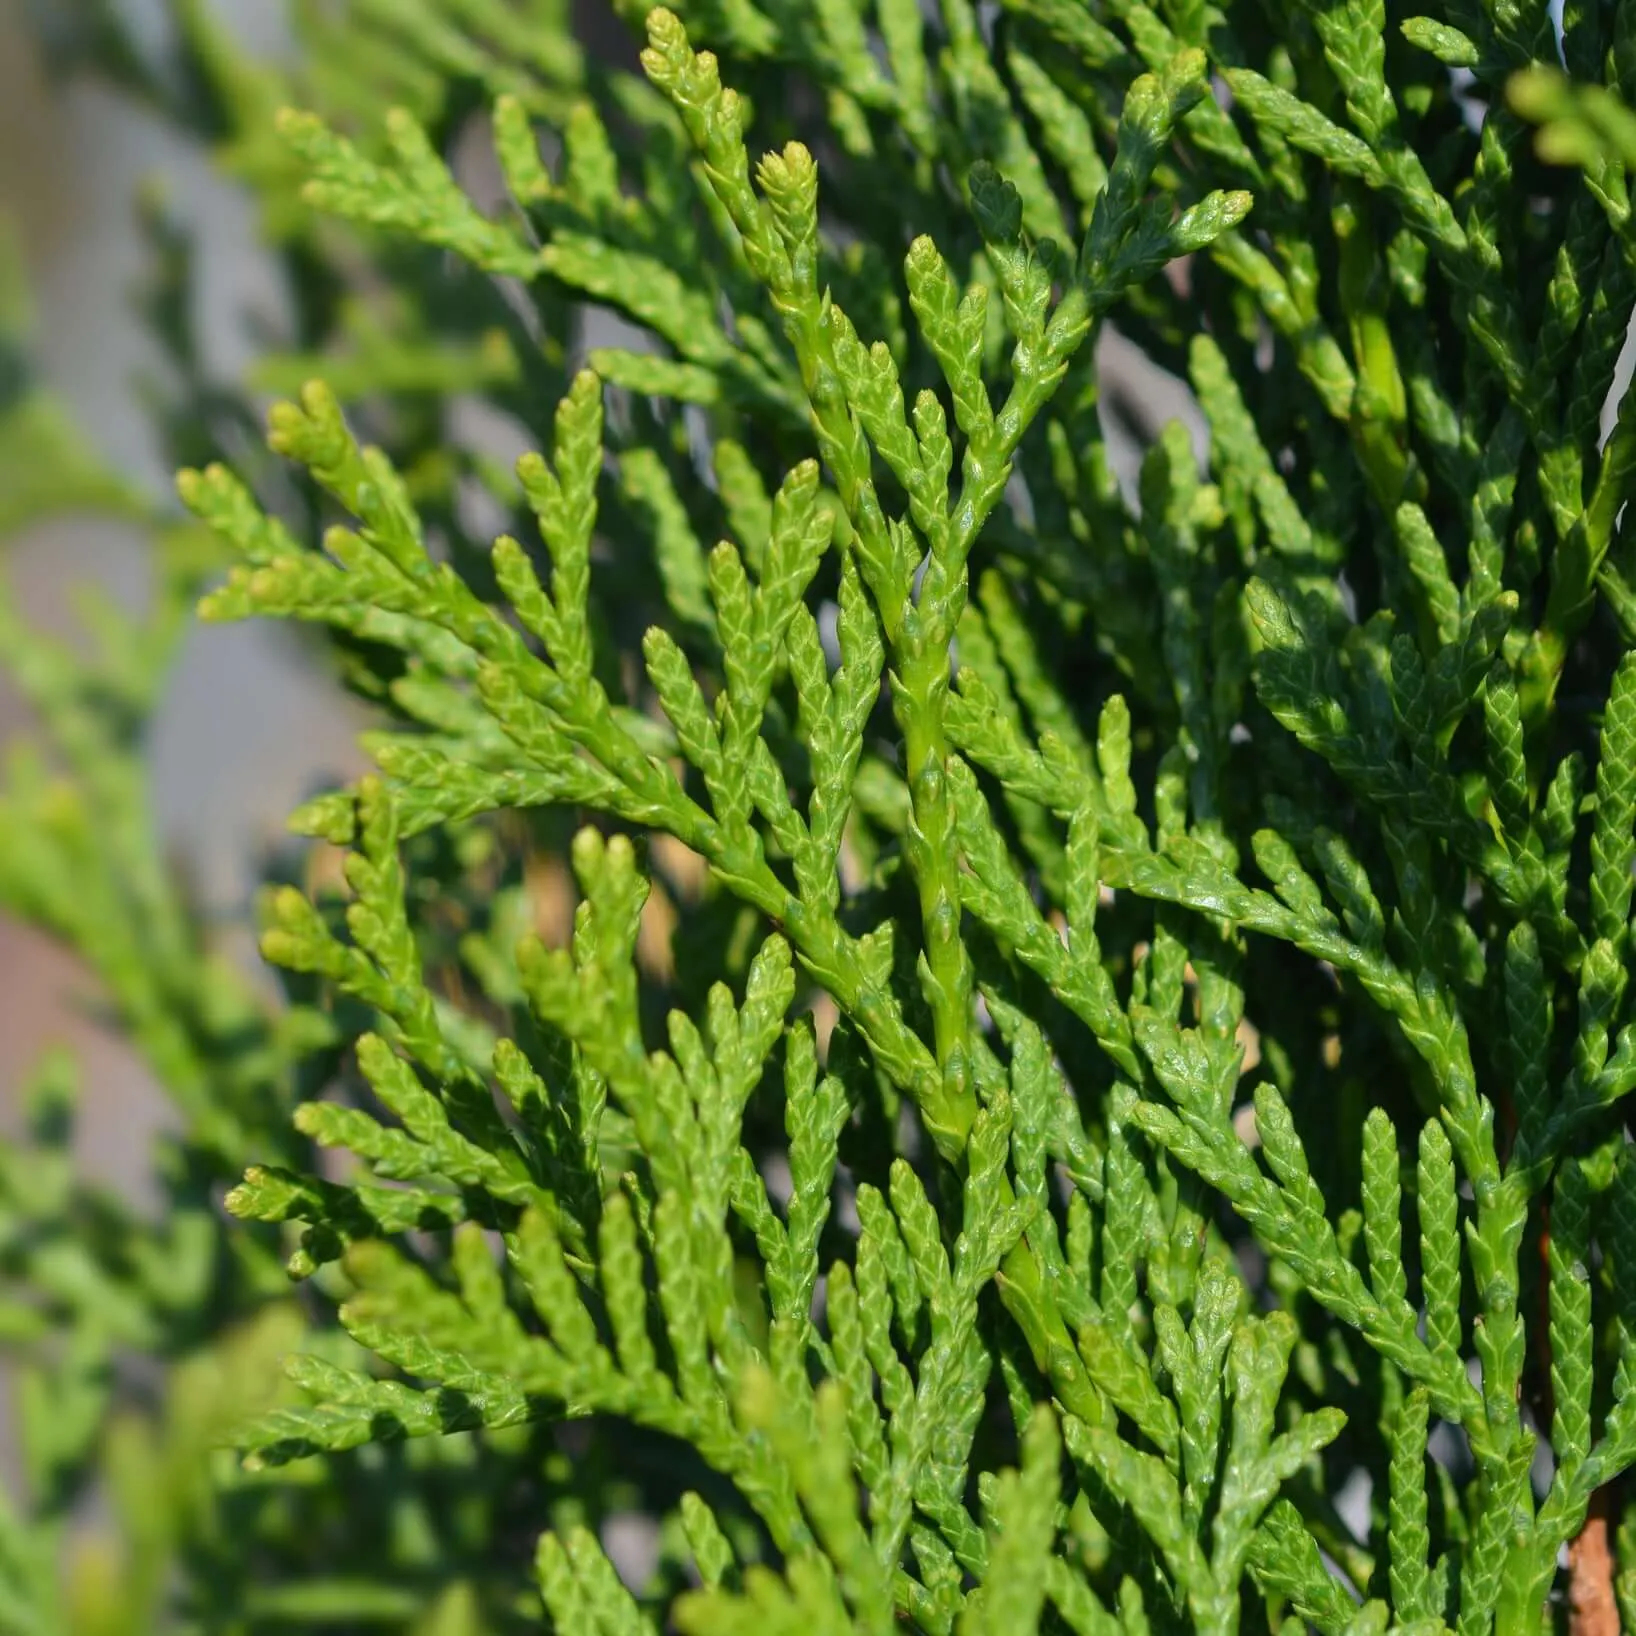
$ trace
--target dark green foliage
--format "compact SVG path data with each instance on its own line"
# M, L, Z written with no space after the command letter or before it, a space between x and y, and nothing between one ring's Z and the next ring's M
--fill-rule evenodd
M1611 1580L1570 1544L1620 1510L1636 1447L1636 1176L1625 1126L1636 1075L1630 918L1636 847L1636 569L1628 537L1636 400L1609 401L1636 296L1632 8L1569 4L1561 52L1545 5L1457 5L1434 19L1355 0L1300 5L738 0L618 14L644 45L638 72L585 53L555 0L394 0L302 12L293 72L242 62L196 5L175 0L172 55L151 62L91 3L48 19L64 66L100 69L213 145L256 192L293 296L265 462L235 442L244 406L190 369L185 250L171 233L153 312L181 366L166 417L187 518L149 511L86 459L21 367L4 403L4 520L93 503L147 516L165 589L147 626L100 618L90 664L3 620L5 654L40 709L52 763L18 757L0 814L0 900L81 951L182 1116L157 1227L77 1185L65 1160L65 1067L42 1069L32 1138L0 1166L8 1334L29 1359L27 1492L0 1527L0 1631L65 1630L815 1633L1533 1632L1599 1592L1632 1604L1636 1510L1617 1527ZM369 777L306 803L260 910L281 1009L222 974L143 817L138 739L186 604L210 619L287 618L375 713ZM1209 448L1165 427L1122 488L1094 348L1110 321L1193 389ZM115 1555L58 1557L76 1504L102 1490L127 1497ZM537 450L506 470L452 411L475 394ZM507 197L483 211L453 156L489 142ZM610 1544L626 1513L659 1525L651 1572ZM152 1403L117 1380L135 1354L167 1366Z

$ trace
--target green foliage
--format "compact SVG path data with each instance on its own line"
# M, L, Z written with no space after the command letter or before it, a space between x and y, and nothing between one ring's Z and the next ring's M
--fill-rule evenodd
M1609 400L1636 293L1628 193L1629 8L1568 6L1560 46L1541 3L1406 18L1368 0L1255 5L721 1L619 16L645 43L638 73L582 52L555 1L425 0L300 10L297 67L245 63L197 5L175 0L174 59L156 67L94 3L49 18L63 65L98 68L196 134L254 189L293 296L265 459L243 451L240 399L200 378L187 320L187 245L156 218L164 278L148 305L180 367L163 415L186 517L127 499L18 375L8 522L56 505L132 506L154 534L161 592L145 625L99 614L89 662L0 617L49 751L15 759L3 805L2 901L79 951L180 1114L157 1225L74 1181L61 1065L43 1069L31 1137L0 1164L7 1334L32 1361L26 1499L0 1520L0 1630L345 1630L761 1633L1534 1632L1594 1591L1572 1546L1636 1460L1636 1033L1629 986L1636 823L1636 590L1628 523L1636 408ZM145 817L139 738L188 603L209 620L299 620L313 654L373 710L370 775L303 805L258 905L278 1006L224 971ZM1095 348L1109 322L1192 388L1209 441L1162 429L1122 485ZM505 469L452 409L473 395L535 451ZM66 1546L76 1505L123 1495L118 1548ZM116 1364L137 1352L169 1366L161 1403L121 1389ZM481 209L466 165L487 140L506 197ZM1614 1593L1632 1604L1636 1512L1617 1529ZM617 1543L632 1512L658 1528L648 1565Z

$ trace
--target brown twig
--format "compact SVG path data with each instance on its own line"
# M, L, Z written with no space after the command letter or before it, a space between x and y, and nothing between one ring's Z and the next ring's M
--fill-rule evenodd
M1614 1592L1615 1567L1609 1533L1612 1485L1607 1485L1592 1493L1584 1524L1568 1549L1569 1636L1620 1636L1621 1624ZM1540 1287L1540 1316L1538 1328L1543 1354L1543 1406L1547 1421L1552 1416L1548 1305L1550 1216L1548 1203L1543 1209L1539 1251L1544 1274Z
M1614 1563L1609 1540L1609 1489L1605 1487L1593 1493L1583 1528L1569 1547L1569 1636L1619 1636L1621 1626L1614 1594Z

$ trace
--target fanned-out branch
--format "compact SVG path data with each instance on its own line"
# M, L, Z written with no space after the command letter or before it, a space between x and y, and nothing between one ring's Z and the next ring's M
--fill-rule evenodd
M79 1611L31 1568L104 1469L128 1499L159 1449L227 1440L238 1453L155 1510L164 1544L106 1595L169 1629L391 1628L713 1636L1152 1636L1258 1630L1519 1636L1636 1607L1636 1515L1618 1511L1636 1450L1636 1029L1630 991L1636 819L1636 615L1629 517L1636 411L1614 383L1636 296L1628 189L1633 8L1466 5L1407 20L1369 0L1248 11L1244 4L715 0L614 11L641 34L640 72L587 59L558 0L298 8L307 66L258 72L183 0L163 73L100 12L64 34L155 107L173 100L260 196L291 294L265 463L191 346L181 283L152 302L189 404L153 626L92 612L101 658L83 662L0 606L0 645L46 729L48 757L19 757L0 797L0 901L75 949L185 1120L162 1231L72 1183L65 1069L47 1068L28 1145L0 1154L0 1256L23 1292L0 1315L33 1355L29 1511L0 1511L0 1628L68 1630ZM260 900L262 952L285 986L277 1015L219 973L147 819L136 753L172 638L212 565L205 546L234 554L202 617L296 619L371 713L367 775L304 803ZM10 525L60 502L127 505L38 394L0 374ZM121 1454L114 1355L133 1346L173 1358L203 1341L204 1410ZM1190 390L1204 428L1149 426L1141 392L1120 389L1111 325ZM658 1524L650 1567L619 1536L632 1512Z

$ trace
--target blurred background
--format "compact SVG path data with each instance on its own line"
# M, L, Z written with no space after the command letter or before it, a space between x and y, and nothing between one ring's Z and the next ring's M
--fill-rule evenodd
M21 0L0 0L0 217L9 217L21 236L34 308L33 351L41 373L107 463L152 494L170 484L144 415L141 382L156 360L131 307L144 262L135 204L142 185L158 185L197 237L202 261L201 329L209 367L219 378L238 378L251 356L248 320L276 299L254 245L254 219L238 190L174 135L98 86L50 84ZM298 664L286 637L264 625L193 630L150 745L154 794L167 842L228 934L253 958L247 919L251 856L316 781L352 764L355 722L341 693ZM166 1110L129 1049L79 1014L85 986L71 961L42 938L0 917L0 1129L11 1129L18 1081L46 1044L70 1043L84 1065L87 1102L81 1129L84 1160L90 1173L125 1188L139 1188L148 1160L147 1137ZM107 521L66 519L33 528L6 542L1 564L27 617L60 632L73 629L68 593L90 578L137 602L145 592L145 550L138 530ZM219 15L260 52L280 51L280 7L269 0L217 0ZM0 666L0 746L27 723ZM128 0L124 8L138 26L157 26L156 9Z

